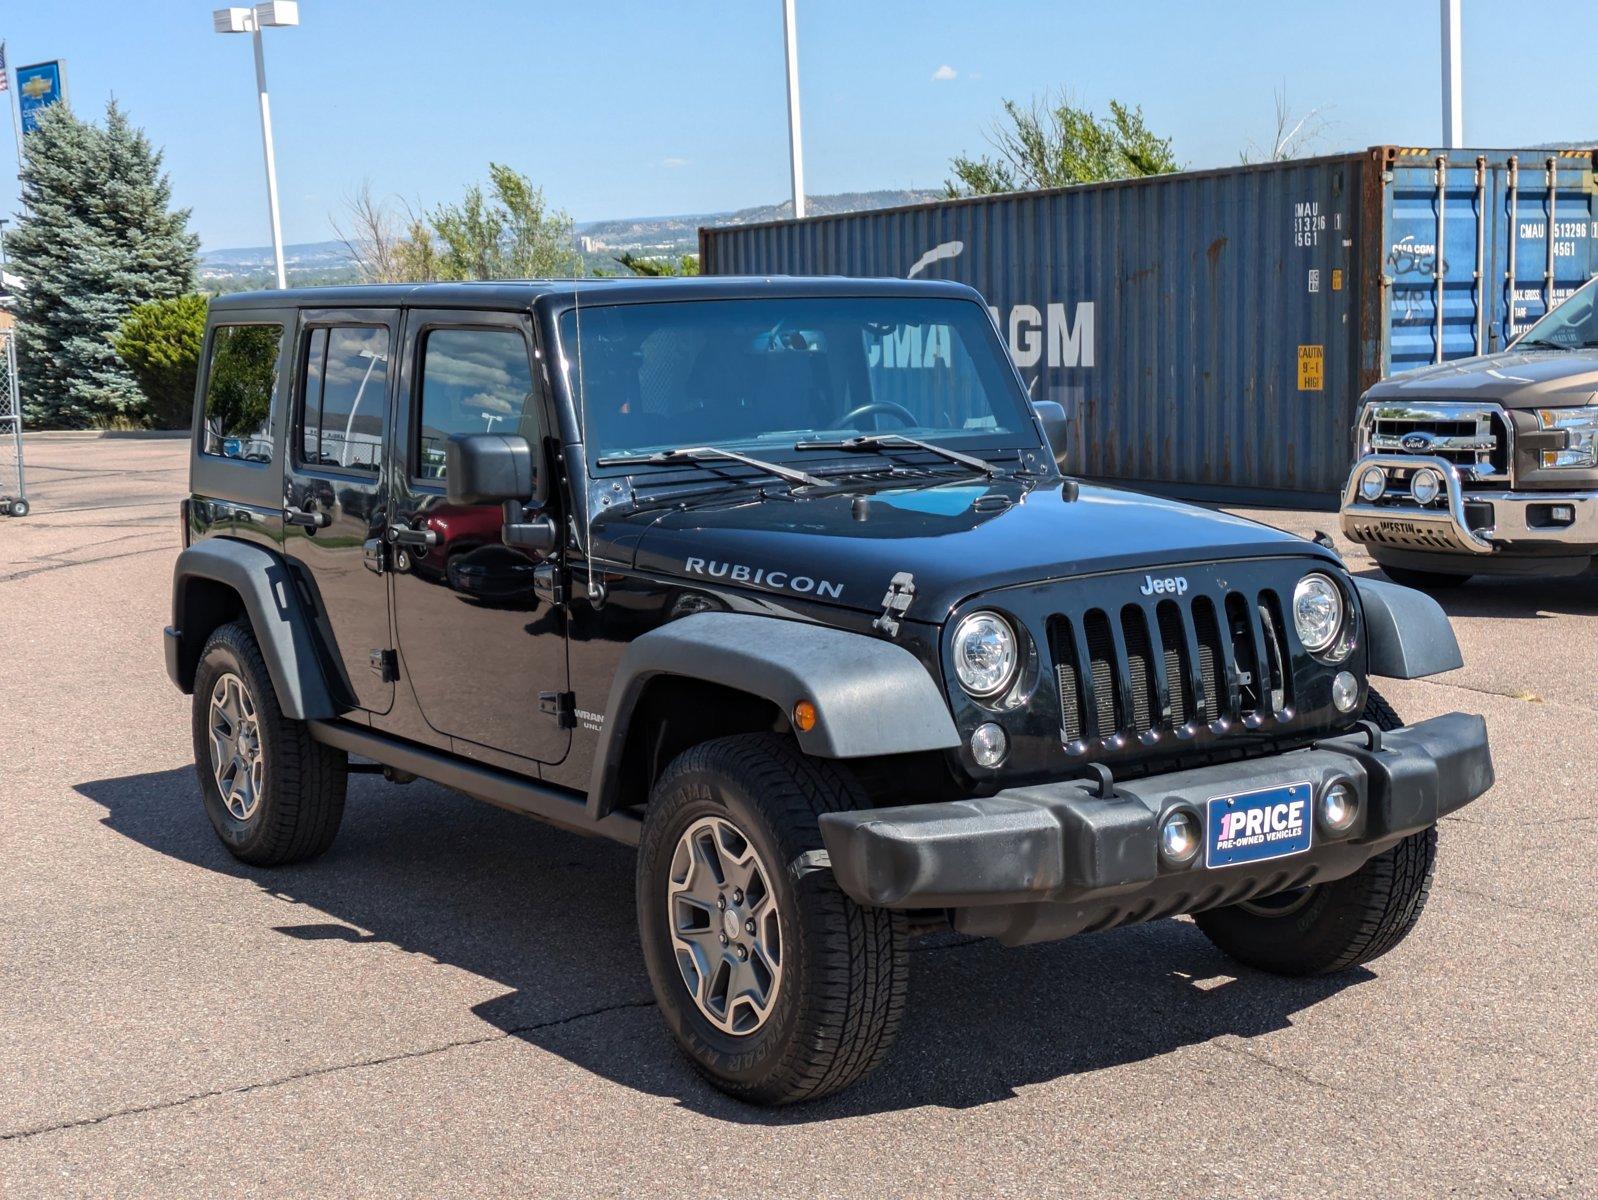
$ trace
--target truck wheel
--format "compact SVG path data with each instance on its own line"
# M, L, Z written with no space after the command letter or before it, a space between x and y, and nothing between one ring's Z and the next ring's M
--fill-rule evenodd
M851 778L832 764L807 758L777 734L726 737L691 748L670 764L651 793L637 864L637 906L646 967L660 1008L680 1046L714 1086L744 1101L774 1105L819 1098L848 1086L875 1068L886 1056L902 1020L909 975L904 914L859 906L840 890L831 872L813 860L823 846L817 822L820 814L853 807L859 796Z
M1397 946L1417 923L1427 901L1434 871L1437 835L1435 826L1409 836L1346 878L1196 914L1195 922L1218 948L1246 965L1274 973L1297 976L1330 973L1372 961ZM1363 716L1386 730L1403 724L1389 703L1372 689Z
M1384 565L1378 561L1381 570L1393 582L1399 585L1425 591L1447 590L1462 586L1473 577L1468 574L1455 574Z
M257 866L280 865L312 858L327 850L339 828L345 804L347 755L311 740L307 724L283 716L258 644L246 621L220 626L209 638L196 670L192 712L195 759L207 815L228 850L240 861Z

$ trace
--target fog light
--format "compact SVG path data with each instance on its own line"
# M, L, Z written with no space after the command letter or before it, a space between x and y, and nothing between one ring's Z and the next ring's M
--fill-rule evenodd
M1360 496L1368 502L1374 502L1380 499L1386 489L1386 475L1383 469L1375 465L1366 469L1361 475L1358 486Z
M1340 671L1333 680L1332 693L1334 704L1341 713L1353 712L1358 700L1358 682L1349 671Z
M1422 468L1414 474L1411 481L1411 493L1416 502L1423 506L1431 504L1441 492L1442 481L1436 472Z
M1005 732L999 725L989 722L978 726L973 732L970 739L971 752L978 765L989 768L998 766L1007 754L1007 738Z
M1575 508L1570 505L1558 504L1550 507L1550 517L1553 522L1564 525L1572 524L1575 519Z
M1161 825L1160 838L1160 855L1171 865L1185 865L1195 857L1200 847L1201 831L1197 818L1189 811L1177 809L1167 815Z
M1354 822L1358 809L1358 797L1351 785L1346 782L1339 781L1326 790L1319 802L1318 811L1319 823L1328 834L1341 834L1347 832Z

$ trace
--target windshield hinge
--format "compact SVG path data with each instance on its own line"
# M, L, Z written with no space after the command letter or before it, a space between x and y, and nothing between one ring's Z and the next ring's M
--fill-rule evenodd
M913 599L915 592L913 573L900 571L893 576L883 600L883 613L873 623L873 627L891 637L897 636L900 626L899 618L905 614Z

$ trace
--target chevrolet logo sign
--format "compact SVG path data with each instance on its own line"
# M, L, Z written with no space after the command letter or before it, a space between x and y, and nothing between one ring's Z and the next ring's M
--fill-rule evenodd
M25 81L19 89L32 100L36 100L53 90L50 80L43 76L34 76Z

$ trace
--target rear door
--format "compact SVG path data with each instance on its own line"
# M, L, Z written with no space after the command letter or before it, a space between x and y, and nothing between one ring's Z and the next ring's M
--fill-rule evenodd
M570 742L565 610L552 601L555 560L503 545L501 507L450 505L446 495L445 446L452 435L489 432L522 434L533 447L542 478L548 479L546 401L537 383L534 332L526 313L409 310L406 315L399 415L396 422L391 559L395 625L402 667L428 726L453 738L455 752L495 762L493 752L548 764L563 760Z
M297 343L283 510L286 553L300 564L315 598L323 636L333 641L332 657L342 671L344 687L357 706L381 715L393 704L395 667L383 549L389 492L384 453L391 405L392 361L398 334L398 310L323 310L305 312Z

